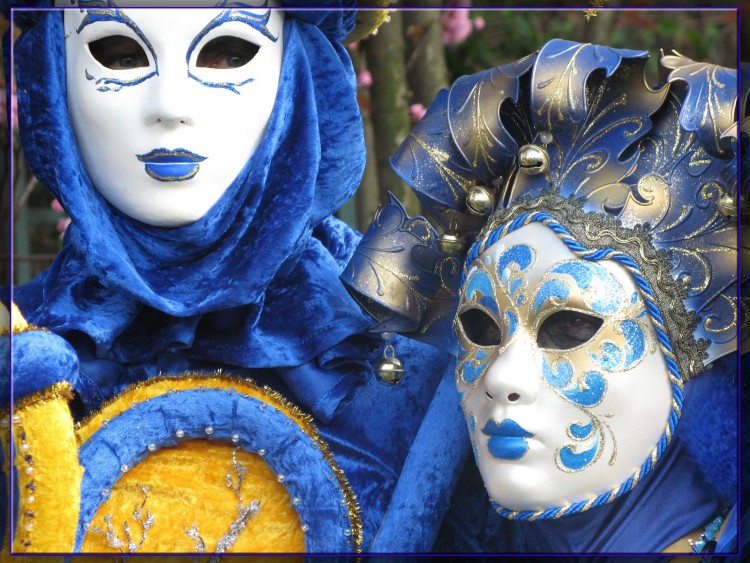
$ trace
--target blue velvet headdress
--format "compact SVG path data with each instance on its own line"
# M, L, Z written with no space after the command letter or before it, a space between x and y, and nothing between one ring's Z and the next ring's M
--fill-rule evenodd
M29 321L74 339L96 359L131 365L181 349L189 356L247 368L299 366L366 327L368 323L335 278L356 238L330 215L356 191L364 163L364 144L351 63L340 42L354 26L354 12L337 10L289 10L285 21L285 51L275 107L262 143L225 194L203 218L191 225L170 229L148 226L117 212L94 188L84 168L67 111L62 12L17 12L29 27L15 43L20 129L25 155L32 170L73 218L60 252L50 269L28 284L14 289L14 299ZM89 407L116 389L104 389L102 374L82 372L78 387ZM138 369L166 371L183 367L166 362ZM321 387L313 396L331 391L339 382L317 383ZM143 374L119 375L119 386ZM293 8L304 2L287 2Z

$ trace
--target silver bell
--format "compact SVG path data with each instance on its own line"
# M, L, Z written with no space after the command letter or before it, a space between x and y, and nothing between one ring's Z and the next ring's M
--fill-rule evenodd
M730 218L735 218L737 215L737 205L734 199L728 194L724 194L718 201L718 205L719 209L725 217Z
M391 385L396 385L404 378L405 371L400 360L395 357L395 352L393 346L388 344L384 351L383 357L378 363L375 368L375 374L378 381L384 384Z
M529 175L539 175L548 172L550 162L548 152L540 146L528 144L521 147L518 153L518 161L520 170Z
M494 210L495 204L495 197L494 193L484 186L475 186L469 189L466 199L467 210L472 214L480 216L488 216Z
M450 224L452 225L442 233L438 238L437 242L439 250L444 254L449 255L458 255L464 252L467 246L466 239L462 233L455 228L454 224Z

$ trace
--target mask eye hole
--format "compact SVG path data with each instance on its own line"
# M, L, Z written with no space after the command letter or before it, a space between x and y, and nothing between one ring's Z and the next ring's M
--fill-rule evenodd
M565 350L574 348L590 340L597 332L604 322L601 318L576 311L564 310L553 314L544 320L538 332L537 343L540 348Z
M105 67L114 70L124 70L150 66L146 53L139 43L133 39L122 35L114 35L95 40L88 44L89 51L94 59Z
M500 344L502 340L502 332L495 320L482 310L477 308L471 308L459 314L459 321L467 338L473 343L480 346L496 346Z
M231 36L222 36L211 40L203 46L197 57L196 66L201 67L217 69L232 69L239 68L243 66L253 59L260 49L260 47L246 40Z

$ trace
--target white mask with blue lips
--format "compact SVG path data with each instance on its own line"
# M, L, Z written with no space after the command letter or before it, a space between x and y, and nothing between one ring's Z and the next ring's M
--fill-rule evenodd
M146 224L167 227L183 226L199 220L218 201L245 166L262 139L273 110L278 85L284 47L282 10L268 9L266 1L221 2L223 9L121 9L145 4L137 0L123 1L106 8L89 8L84 0L78 9L64 10L68 107L83 162L94 186L109 203L125 214Z
M579 259L548 227L534 222L503 236L478 256L471 266L463 286L455 326L459 342L457 384L479 470L491 499L504 511L539 512L590 501L610 491L618 491L652 455L667 426L672 408L672 390L666 365L642 297L624 266L610 261L595 262Z

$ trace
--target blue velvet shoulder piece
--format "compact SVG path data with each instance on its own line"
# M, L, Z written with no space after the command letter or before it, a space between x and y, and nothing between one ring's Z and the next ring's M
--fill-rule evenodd
M329 216L356 191L364 163L364 144L351 63L343 47L334 39L349 32L354 21L347 11L304 11L286 18L284 58L276 104L264 139L237 179L207 215L192 225L171 229L148 226L117 212L94 188L82 164L67 110L62 14L58 11L38 12L34 25L17 40L15 49L22 142L29 165L40 180L55 195L73 219L60 252L50 269L28 284L15 289L13 298L30 322L79 341L89 339L95 358L129 365L178 349L191 356L248 368L298 366L366 327L368 322L338 281L341 264L352 251L357 238Z

